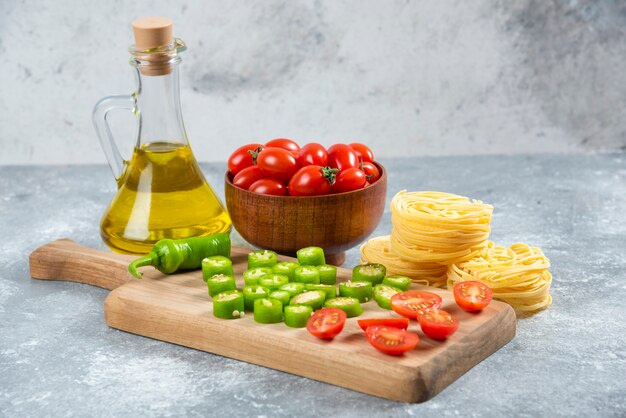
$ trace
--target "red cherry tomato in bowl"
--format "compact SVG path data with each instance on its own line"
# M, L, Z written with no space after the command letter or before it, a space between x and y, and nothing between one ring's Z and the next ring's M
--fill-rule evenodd
M391 305L393 310L397 313L408 318L415 319L426 309L431 308L440 308L443 299L438 295L430 292L410 290L394 294L391 298Z
M492 301L492 291L489 287L482 283L477 281L464 281L456 284L453 289L453 292L456 303L464 310L470 312L478 312L485 308Z
M370 148L365 145L361 143L352 143L348 145L356 152L358 158L360 158L360 161L367 162L372 162L374 161L374 157L372 152Z
M347 317L345 312L336 308L323 308L316 311L309 319L307 323L307 330L313 335L322 339L332 339L341 332L345 324Z
M358 157L356 153L349 145L345 144L336 144L331 146L328 150L328 163L330 167L339 169L341 171L353 167L359 168L359 162Z
M283 183L287 184L293 175L298 170L299 166L295 157L291 152L281 148L266 148L257 155L257 164L265 175L278 180Z
M262 194L280 196L287 196L287 189L284 184L279 181L275 179L269 178L264 178L259 180L258 180L251 184L248 190L251 192Z
M251 185L255 182L265 177L261 169L256 165L245 168L235 175L232 181L234 185L243 189L248 190Z
M458 329L459 321L454 316L443 310L436 308L427 308L417 318L424 334L433 339L444 339L449 337Z
M299 162L300 166L304 167L309 165L328 166L328 152L321 144L317 143L309 143L302 147L300 151Z
M337 170L315 165L309 165L299 169L293 176L288 184L290 196L311 196L328 194L331 190L331 184L334 182Z
M346 192L361 189L365 187L366 179L365 173L360 169L355 167L351 167L340 171L332 187L332 192L339 193Z
M393 355L401 355L406 352L415 348L419 341L419 337L416 333L408 332L399 328L380 325L374 325L366 328L366 335L371 345L378 350L386 354Z
M275 147L284 149L297 154L300 152L300 148L298 144L294 141L290 139L286 138L277 138L267 142L265 145L266 148Z
M231 155L228 160L228 168L230 172L234 175L238 174L242 170L247 167L254 165L255 162L253 154L258 150L263 148L263 144L248 144L240 147L234 151ZM247 151L252 151L253 153L251 153Z
M365 174L366 178L366 179L370 184L373 183L380 178L380 172L378 168L374 163L370 162L364 162L361 164L361 168Z

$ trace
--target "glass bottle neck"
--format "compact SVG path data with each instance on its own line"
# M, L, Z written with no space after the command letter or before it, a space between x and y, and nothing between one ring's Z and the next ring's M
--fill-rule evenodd
M144 74L140 66L136 66L137 76L136 111L139 122L137 143L137 147L142 147L152 143L167 143L187 145L188 141L183 122L180 102L179 81L179 59L169 63L170 69L166 74L150 75Z

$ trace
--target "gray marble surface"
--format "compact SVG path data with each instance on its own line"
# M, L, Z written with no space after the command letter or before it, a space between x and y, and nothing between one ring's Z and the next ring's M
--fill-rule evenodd
M0 167L0 408L0 416L326 416L624 416L626 412L626 273L626 154L565 156L561 155L420 158L383 160L389 171L388 200L400 189L449 191L484 200L495 205L492 239L502 244L524 241L542 247L552 262L554 303L549 309L519 321L516 339L462 376L432 400L412 405L384 400L315 381L107 328L103 318L103 303L108 291L76 283L39 281L29 278L27 257L33 249L52 240L66 236L88 246L103 248L98 233L98 219L114 193L113 181L106 166L64 166ZM223 164L203 165L207 177L221 195ZM388 210L375 234L385 234L391 229ZM350 251L347 264L357 263L357 250Z

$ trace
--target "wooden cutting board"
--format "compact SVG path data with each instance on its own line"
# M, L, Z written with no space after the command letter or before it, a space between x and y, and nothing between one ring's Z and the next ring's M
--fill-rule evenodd
M281 324L262 325L255 323L250 313L241 319L223 320L214 317L210 300L200 270L167 276L149 267L143 269L143 280L134 280L127 272L127 265L134 257L86 248L64 238L34 250L30 257L30 270L32 278L80 282L112 290L104 302L105 321L110 327L287 372L389 399L407 402L421 402L431 398L471 368L511 340L515 335L516 319L513 309L505 303L494 301L480 314L467 313L458 308L450 291L413 284L413 288L438 293L443 299L442 307L460 320L458 331L446 341L436 341L424 336L416 322L412 321L408 330L419 333L420 341L417 348L399 357L388 356L377 351L368 343L355 318L348 319L344 330L332 342L315 338L304 329L293 329ZM243 285L242 274L246 267L248 249L232 248L232 259L239 287ZM381 309L373 302L363 304L365 313L360 318L396 316L393 312ZM338 268L338 281L349 280L350 270Z

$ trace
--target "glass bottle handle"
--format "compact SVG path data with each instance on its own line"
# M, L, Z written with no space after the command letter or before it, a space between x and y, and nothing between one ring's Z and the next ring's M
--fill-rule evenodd
M108 124L107 117L108 113L112 110L121 109L127 109L135 112L136 106L136 94L130 95L118 95L106 97L100 100L95 106L92 113L92 119L100 142L115 179L118 180L124 171L125 161L122 156Z

